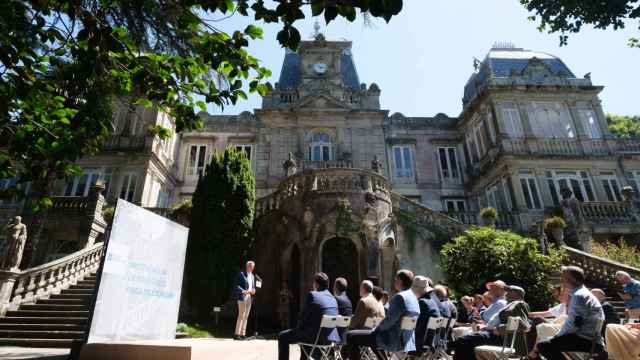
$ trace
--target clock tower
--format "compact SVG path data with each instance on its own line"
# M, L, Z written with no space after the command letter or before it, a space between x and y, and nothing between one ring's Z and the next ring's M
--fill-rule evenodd
M374 84L367 88L366 84L361 84L357 73L351 50L352 43L348 41L327 41L321 33L316 32L313 40L301 42L299 48L296 52L287 49L284 60L279 80L273 90L263 98L263 109L270 108L294 107L310 97L322 96L335 106L339 102L343 108L379 109L379 88Z

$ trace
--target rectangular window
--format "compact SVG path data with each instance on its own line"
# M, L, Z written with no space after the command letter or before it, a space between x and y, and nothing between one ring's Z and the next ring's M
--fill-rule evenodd
M500 105L501 109L503 127L510 138L524 138L524 133L522 123L520 117L519 111L515 103L509 102Z
M513 206L511 197L511 193L509 185L509 182L507 178L502 178L501 183L505 204L508 210L512 210Z
M445 211L449 213L462 213L466 212L466 207L465 200L459 199L447 199L444 201L445 207Z
M456 151L455 147L438 147L437 151L440 168L443 179L458 179L460 175L457 162Z
M187 168L187 175L192 176L196 175L200 176L204 174L204 172L206 165L206 161L207 145L191 145L189 148Z
M524 198L528 209L542 209L542 202L537 187L536 178L533 172L529 170L520 170L519 175L520 183Z
M624 201L620 191L620 187L616 176L614 171L601 171L600 174L601 181L607 197L608 201Z
M552 139L559 138L575 138L575 132L570 115L567 108L563 104L554 102L531 102L528 107L528 113L533 132L537 136L535 137Z
M137 175L134 173L127 173L123 175L120 191L120 195L119 197L127 201L132 202L134 201L135 194L137 186Z
M105 194L107 194L108 187L111 177L111 168L106 171L102 169L84 169L83 174L68 181L64 194L66 196L87 196L91 187L96 184L99 179L105 182Z
M495 185L486 190L486 195L488 207L491 207L495 209L498 209L498 189Z
M394 146L393 149L394 158L395 172L396 177L401 178L408 178L413 177L413 169L412 150L410 146Z
M592 139L598 139L602 138L602 134L601 129L594 111L589 109L582 109L578 111L582 124L587 136Z
M245 154L248 160L251 160L252 152L252 145L250 144L237 144L236 143L235 148L237 151L244 151Z
M555 205L558 205L562 199L561 190L567 188L572 191L576 199L582 202L589 201L595 201L594 191L589 177L586 171L558 170L547 171L547 183Z

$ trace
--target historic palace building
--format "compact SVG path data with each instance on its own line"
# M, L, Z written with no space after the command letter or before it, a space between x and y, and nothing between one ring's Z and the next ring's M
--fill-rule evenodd
M470 224L479 223L478 210L489 206L498 210L497 226L539 236L541 219L547 214L563 210L569 224L567 239L585 247L588 240L640 234L634 192L640 182L640 141L613 137L608 128L598 95L604 87L593 84L589 76L577 77L561 59L546 53L505 46L492 48L464 86L461 114L454 118L441 113L431 117L409 117L380 108L381 90L377 84L360 82L350 41L326 41L321 34L311 41L303 41L298 51L285 53L280 78L259 109L233 116L201 114L205 128L160 140L146 133L150 123L173 127L172 119L155 109L119 110L114 117L115 136L105 144L103 153L80 160L85 174L59 185L59 209L83 197L92 198L92 186L99 178L105 182L104 198L113 205L118 197L148 208L166 208L190 197L213 152L231 145L246 152L252 163L257 189L255 259L265 284L266 302L274 302L284 281L298 295L310 284L306 276L320 269L332 276L344 275L353 283L368 277L389 289L395 268L406 266L437 279L443 278L437 265L439 246ZM49 253L63 253L84 246L84 240L68 239L68 232L52 231L45 235ZM16 204L2 204L2 214L9 215ZM93 223L82 228L99 232L102 225Z

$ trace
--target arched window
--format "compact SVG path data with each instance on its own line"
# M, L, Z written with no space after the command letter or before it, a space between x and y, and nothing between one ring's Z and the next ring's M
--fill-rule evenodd
M309 146L309 159L313 161L327 161L334 160L334 151L330 136L326 133L317 133L312 136L311 142Z

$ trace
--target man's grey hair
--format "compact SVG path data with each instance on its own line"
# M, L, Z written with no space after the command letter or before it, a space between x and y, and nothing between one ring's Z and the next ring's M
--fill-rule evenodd
M585 280L584 271L582 268L575 266L563 266L561 269L562 273L567 274L571 277L571 281L574 286L578 286L583 285Z
M624 271L617 271L615 274L615 278L629 278L631 277L630 274Z
M361 287L366 290L367 293L371 293L373 290L374 285L373 284L370 280L365 280L361 282Z
M250 265L255 267L255 262L253 261L247 261L246 264L246 266L249 266Z

